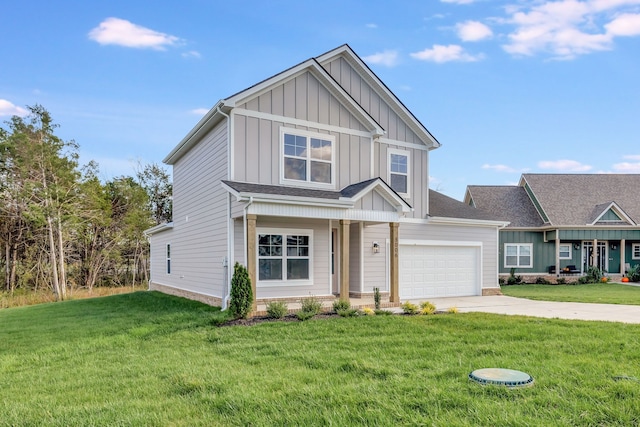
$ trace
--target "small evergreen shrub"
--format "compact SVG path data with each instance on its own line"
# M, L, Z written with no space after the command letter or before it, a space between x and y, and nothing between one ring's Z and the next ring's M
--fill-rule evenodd
M636 264L627 271L627 276L631 282L639 282L640 280L640 264Z
M338 312L342 310L346 310L350 309L350 302L347 300L343 299L339 299L335 301L334 300L332 307L334 312L338 313Z
M566 281L566 278L562 277L559 277L558 279L557 277L556 283L560 285L568 283Z
M247 269L240 263L236 262L234 266L234 272L231 283L230 302L229 311L237 318L247 318L252 309L253 303L253 293L250 280Z
M314 296L311 296L300 301L301 305L301 311L309 312L314 314L313 315L319 314L322 308L322 304L320 300Z
M535 281L535 284L541 284L548 285L552 283L543 277L537 277Z
M376 310L378 310L380 309L381 301L381 296L380 291L378 287L374 287L374 305Z
M412 303L408 301L407 301L401 305L402 311L406 314L414 315L418 313L419 307L415 304Z
M436 306L432 303L428 301L424 301L426 302L421 302L420 307L420 314L425 315L427 315L434 314L436 310Z
M358 316L359 313L357 309L352 308L348 308L346 309L342 309L337 311L338 315L340 315L342 317L353 317Z
M266 309L268 317L276 319L281 319L287 315L288 311L288 307L286 302L282 301L272 301L267 304Z
M506 284L509 285L514 285L521 284L523 281L522 276L516 276L515 273L515 268L511 268L509 277L507 280Z
M299 320L304 321L312 318L317 314L315 313L301 310L297 312L296 315Z
M364 315L368 316L372 316L376 315L376 312L372 309L370 307L366 307L362 310Z

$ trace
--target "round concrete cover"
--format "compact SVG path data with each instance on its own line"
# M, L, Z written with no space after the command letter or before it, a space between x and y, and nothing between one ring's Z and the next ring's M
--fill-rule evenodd
M469 379L484 385L491 384L500 385L504 385L508 387L527 387L533 385L534 379L528 374L520 371L500 368L486 368L473 371L469 375Z

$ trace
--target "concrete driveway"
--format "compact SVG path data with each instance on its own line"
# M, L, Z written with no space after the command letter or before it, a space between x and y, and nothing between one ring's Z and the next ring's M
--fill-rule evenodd
M445 310L454 306L458 308L459 312L480 312L511 315L518 315L548 318L556 318L574 320L587 320L608 321L640 324L640 306L628 305L561 302L536 301L506 296L472 296L470 297L431 298L427 299L434 304L438 310ZM417 303L425 300L411 301Z

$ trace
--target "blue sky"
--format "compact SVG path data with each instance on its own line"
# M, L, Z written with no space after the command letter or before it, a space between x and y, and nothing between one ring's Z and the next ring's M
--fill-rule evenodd
M640 173L640 0L522 0L308 1L208 1L152 2L135 0L99 2L61 0L6 2L0 12L0 120L23 114L25 105L43 104L60 126L57 135L80 144L81 162L98 161L103 178L135 174L136 163L159 163L215 102L300 62L348 43L443 145L430 154L430 187L461 200L467 185L514 185L522 173Z

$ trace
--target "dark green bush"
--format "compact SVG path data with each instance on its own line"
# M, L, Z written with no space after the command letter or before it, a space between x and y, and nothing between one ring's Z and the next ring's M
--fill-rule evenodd
M601 271L598 267L592 266L588 268L586 276L583 276L587 279L585 283L599 283L604 276L602 270Z
M354 317L359 315L359 313L357 309L352 308L348 308L346 309L342 309L335 311L342 317Z
M560 278L557 278L556 283L559 284L566 284L566 278L562 277L558 277Z
M309 297L301 300L301 311L309 312L314 314L313 315L319 314L322 308L322 304L320 300L314 296Z
M233 316L237 318L247 318L252 309L253 303L253 293L250 280L247 269L240 263L236 262L234 266L234 272L231 283L230 304L229 308Z
M279 319L283 318L288 312L287 302L281 301L272 301L267 304L266 308L267 314L270 318Z
M296 315L299 320L304 321L313 318L317 313L306 311L301 310L297 312Z
M543 277L537 277L535 283L536 284L543 284L547 285L552 283Z
M627 276L631 282L639 282L640 280L640 264L636 264L627 271Z
M380 291L378 287L374 287L374 301L375 309L378 310L380 309L381 301L381 296Z
M332 306L333 310L333 311L337 313L342 310L346 310L350 309L351 306L349 301L344 299L339 299L335 301L334 301Z

